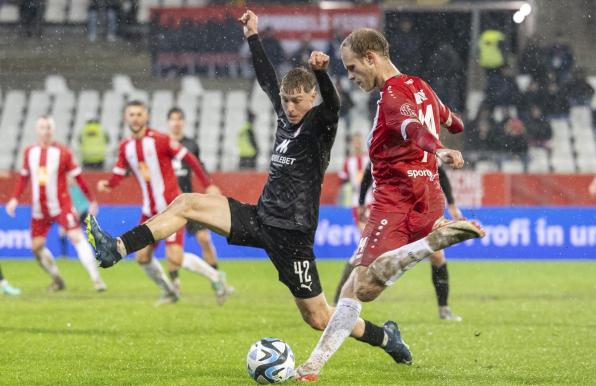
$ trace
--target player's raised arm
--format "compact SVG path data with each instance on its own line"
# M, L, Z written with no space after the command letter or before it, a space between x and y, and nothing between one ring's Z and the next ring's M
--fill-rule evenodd
M325 112L332 119L337 119L339 113L340 103L339 95L334 85L327 72L328 65L330 60L329 56L322 52L318 51L312 51L309 61L309 65L314 73L318 83Z
M275 70L265 52L258 35L258 18L254 12L247 10L239 20L243 24L244 34L247 39L252 56L253 64L258 83L268 96L272 103L275 111L278 116L283 114L280 95L279 94L279 85Z

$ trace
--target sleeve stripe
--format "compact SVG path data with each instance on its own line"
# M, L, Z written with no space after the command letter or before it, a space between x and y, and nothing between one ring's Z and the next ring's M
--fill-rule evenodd
M68 172L68 175L72 177L76 177L78 175L82 173L82 169L80 167L76 167Z
M401 133L404 140L408 140L406 130L407 127L410 123L419 122L418 119L414 119L411 118L404 120L401 125Z
M450 127L452 123L452 114L450 110L449 113L449 114L447 119L445 123L445 126Z
M29 176L29 173L27 169L23 168L20 171L20 175L23 176Z
M118 167L114 167L112 171L115 174L123 176L126 175L126 170L122 168Z
M175 159L179 161L183 159L186 155L188 152L186 148L184 147L182 147L180 151L174 156Z

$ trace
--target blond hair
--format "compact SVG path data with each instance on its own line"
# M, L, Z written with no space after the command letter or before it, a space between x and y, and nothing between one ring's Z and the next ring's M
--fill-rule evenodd
M312 72L303 67L298 67L291 70L282 78L281 83L281 90L288 93L300 92L302 89L307 93L311 91L315 88L316 84L316 78Z
M350 33L344 40L341 45L341 47L346 47L351 49L358 57L364 57L369 50L385 57L389 57L389 45L385 37L380 32L370 28L360 28Z

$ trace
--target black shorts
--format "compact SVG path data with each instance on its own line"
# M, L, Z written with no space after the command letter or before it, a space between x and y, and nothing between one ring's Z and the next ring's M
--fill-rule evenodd
M285 284L296 298L311 298L323 293L317 269L313 250L314 238L314 232L309 233L293 230L287 230L263 224L257 213L256 206L242 203L232 198L228 198L231 215L231 227L230 234L227 240L229 244L255 247L264 249L278 271L280 281Z
M186 225L186 230L188 234L194 236L197 232L208 228L199 223L191 220L189 220Z

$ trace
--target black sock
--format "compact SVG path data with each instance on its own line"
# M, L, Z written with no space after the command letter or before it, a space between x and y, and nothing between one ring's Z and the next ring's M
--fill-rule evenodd
M135 252L147 246L155 243L154 238L149 228L144 224L142 224L124 233L120 237L126 249L127 254Z
M216 270L218 270L218 264L216 263L211 264L209 265Z
M4 280L4 276L3 276L1 268L0 269L0 281Z
M175 271L169 271L169 276L172 281L175 281L178 277L179 275L179 271L177 270L173 270Z
M369 344L376 347L381 347L383 343L385 336L385 332L384 328L376 325L364 319L365 325L364 333L362 337L356 338L358 340Z
M438 304L440 306L447 306L447 303L449 291L449 277L446 263L438 267L432 265L432 281L435 288Z

